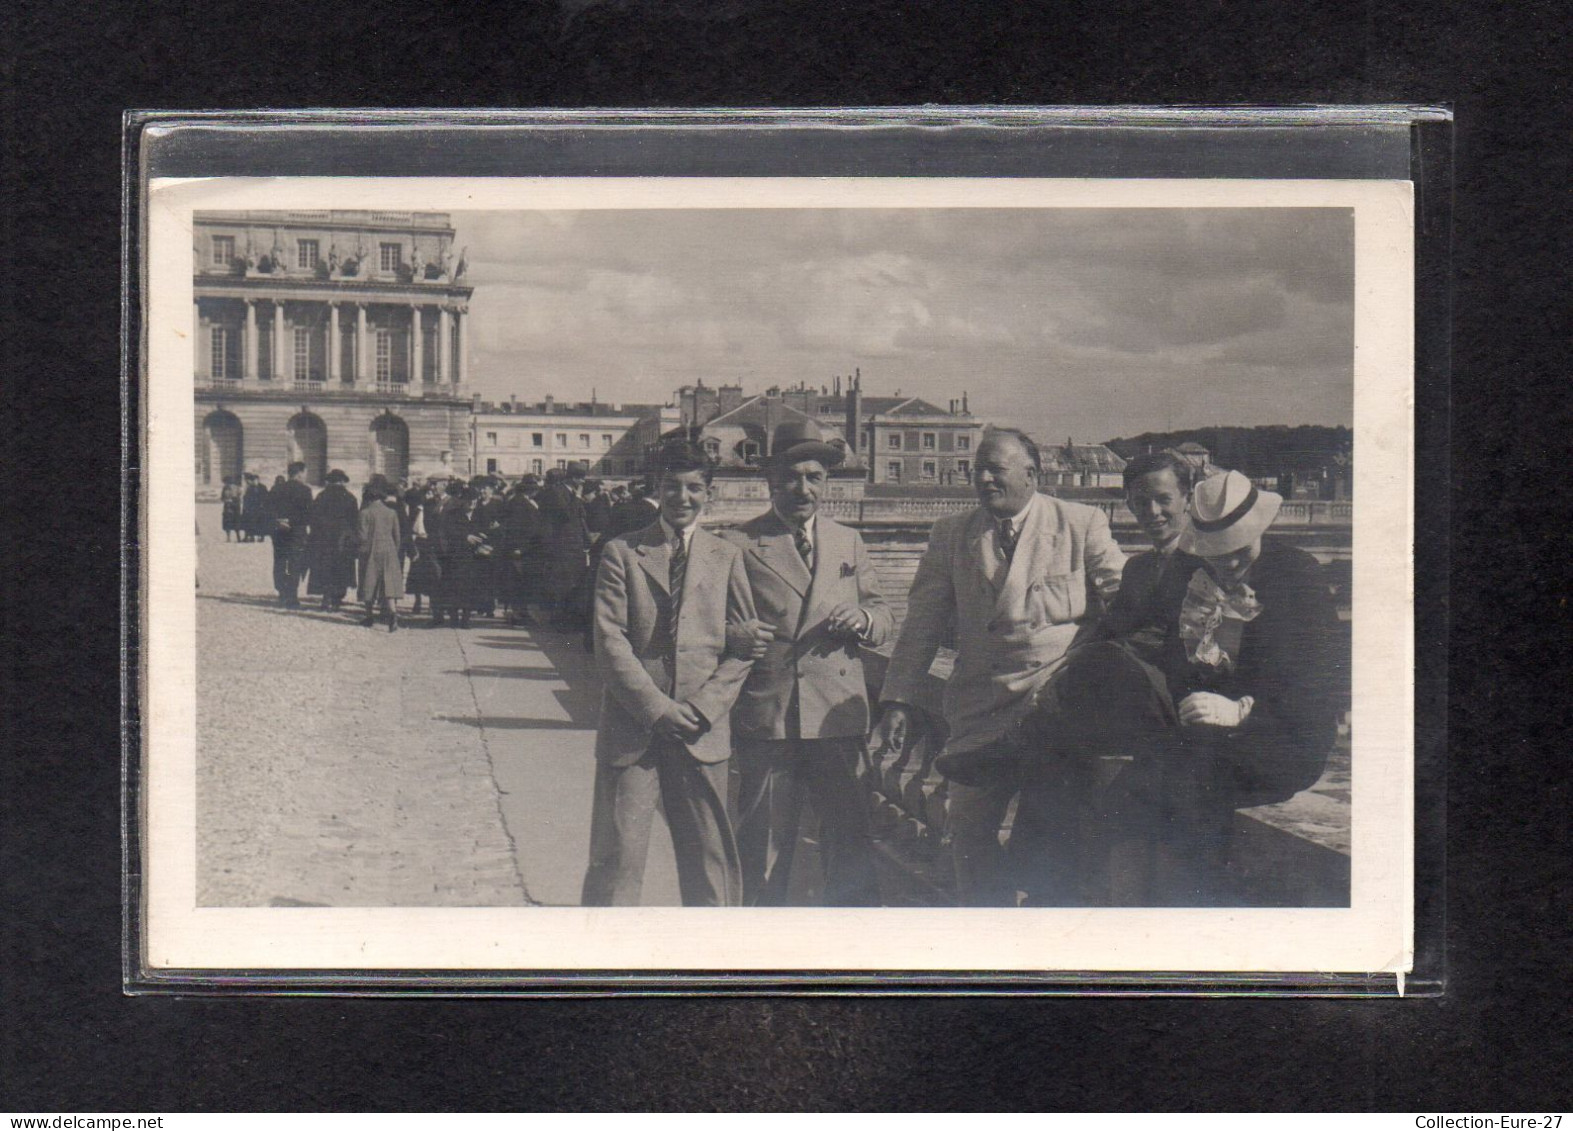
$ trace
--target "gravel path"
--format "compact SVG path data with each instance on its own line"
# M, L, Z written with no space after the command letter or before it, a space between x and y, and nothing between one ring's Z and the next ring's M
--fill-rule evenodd
M201 530L198 605L198 900L208 906L494 906L532 903L503 813L482 705L469 665L497 663L467 658L472 636L448 630L361 628L353 616L278 609L271 591L271 545L224 543L216 505L198 506ZM528 635L497 629L491 635L522 640Z

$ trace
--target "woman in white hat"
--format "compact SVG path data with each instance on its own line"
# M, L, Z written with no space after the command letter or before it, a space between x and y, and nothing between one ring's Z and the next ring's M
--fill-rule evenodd
M1158 656L1115 638L1078 647L1040 694L1037 706L1013 738L1027 774L1095 776L1095 766L1128 757L1126 768L1102 792L1102 805L1077 834L1090 886L1110 902L1212 906L1234 902L1224 870L1235 809L1285 800L1317 781L1336 737L1337 682L1347 689L1348 671L1337 669L1332 646L1337 617L1318 561L1300 549L1263 540L1283 501L1232 470L1195 485L1177 549L1201 559L1184 590L1175 590Z

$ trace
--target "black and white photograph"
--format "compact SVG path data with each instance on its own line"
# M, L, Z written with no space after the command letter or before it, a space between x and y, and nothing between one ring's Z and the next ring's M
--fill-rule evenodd
M149 191L147 905L150 968L1402 971L1409 963L1412 744L1410 594L1411 199L1407 182L408 180L342 179L155 183Z

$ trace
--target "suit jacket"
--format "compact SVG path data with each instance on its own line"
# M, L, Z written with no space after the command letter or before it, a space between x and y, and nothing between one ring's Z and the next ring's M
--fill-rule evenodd
M1165 650L1176 629L1178 616L1191 576L1203 566L1200 558L1176 549L1166 555L1151 549L1127 560L1119 589L1102 627L1104 637L1128 643L1144 661L1160 667L1164 664Z
M795 714L800 738L865 737L870 726L864 671L858 643L830 639L825 630L828 613L836 605L846 601L862 607L871 617L866 642L876 646L884 643L893 632L894 618L881 593L877 572L858 532L820 515L815 520L815 565L812 575L797 551L790 528L773 509L721 536L741 547L758 616L786 636L770 642L765 655L756 661L733 713L733 727L740 738L783 739L789 737L789 722Z
M1029 709L1032 696L1055 669L1073 643L1092 634L1103 604L1117 593L1126 557L1113 540L1107 518L1100 509L1037 494L1027 508L1009 569L997 545L998 525L984 508L936 520L909 594L907 616L892 656L882 694L884 700L925 707L925 678L939 646L953 634L958 657L942 701L950 750L970 750L986 745L1011 728Z
M609 541L602 555L594 596L594 652L605 685L595 754L600 761L616 766L636 763L650 746L653 725L673 701L690 703L710 725L688 748L697 760L710 763L725 761L731 754L729 714L747 675L751 662L726 656L726 624L753 618L755 610L740 549L699 528L692 535L679 615L673 625L673 603L669 593L670 551L659 522Z

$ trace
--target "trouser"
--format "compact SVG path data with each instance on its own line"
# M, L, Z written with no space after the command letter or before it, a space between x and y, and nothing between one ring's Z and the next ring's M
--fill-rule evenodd
M658 804L662 808L671 833L683 906L739 906L743 900L738 850L726 808L728 764L699 762L682 742L657 738L638 761L628 766L597 765L592 806L590 859L581 895L584 906L628 906L639 905L653 817Z
M1014 773L1002 771L990 784L978 785L947 784L946 803L947 832L951 845L958 903L971 907L1016 906L1016 883L1010 872L1000 834L1011 802L1019 792L1019 784Z
M746 905L781 906L790 903L790 886L804 800L809 800L819 820L819 839L824 872L824 903L829 906L880 906L880 897L870 831L870 800L867 789L857 778L857 768L863 742L861 736L822 739L741 740L737 747L740 781L737 834Z
M298 602L300 585L305 571L305 548L292 536L273 535L273 574L274 586L281 599L289 605Z

